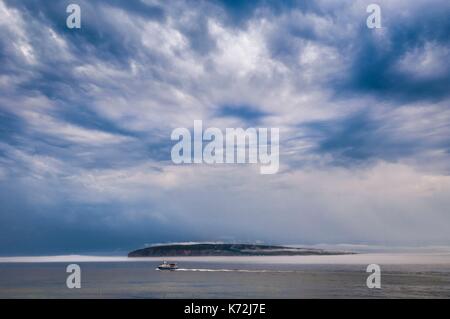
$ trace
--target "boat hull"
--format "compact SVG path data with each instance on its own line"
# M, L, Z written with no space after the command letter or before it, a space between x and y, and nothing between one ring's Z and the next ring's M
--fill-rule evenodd
M171 271L177 270L179 268L176 266L170 266L162 265L157 267L158 270Z

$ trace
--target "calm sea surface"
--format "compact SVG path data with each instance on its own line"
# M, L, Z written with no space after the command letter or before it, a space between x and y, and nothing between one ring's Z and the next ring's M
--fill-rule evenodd
M0 258L0 298L450 298L450 254L362 254L347 256L303 256L281 257L201 257L171 258L167 260L177 261L180 269L172 272L155 270L162 258L130 259L123 257L102 257L80 256ZM378 263L381 268L381 289L368 289L366 285L366 266L371 263ZM66 266L76 262L81 268L81 289L67 289L66 284Z

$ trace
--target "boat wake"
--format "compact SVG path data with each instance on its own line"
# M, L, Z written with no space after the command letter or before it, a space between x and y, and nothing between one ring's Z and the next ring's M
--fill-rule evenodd
M244 269L206 269L186 268L179 268L174 271L200 272L235 272L256 273L292 273L296 271L292 271L286 270L287 271L279 270L260 270L256 269L252 270Z

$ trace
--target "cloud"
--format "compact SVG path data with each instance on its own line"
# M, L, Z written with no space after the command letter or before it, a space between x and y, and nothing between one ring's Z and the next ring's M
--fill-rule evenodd
M196 2L186 1L80 1L83 28L74 31L65 27L67 1L0 1L0 193L2 202L0 232L11 248L0 248L0 253L129 249L149 242L230 239L267 242L310 243L364 242L390 244L447 243L450 218L446 212L448 194L450 115L448 108L450 79L448 17L450 7L446 1L381 1L383 29L371 30L365 26L367 1L356 1L346 6L332 1L304 2L253 1L248 3L229 1ZM170 132L177 127L192 128L194 120L202 120L206 127L280 127L280 173L262 177L254 165L208 166L198 165L174 166L170 160Z
M449 23L445 16L450 9L448 3L437 2L431 7L421 1L413 3L402 1L395 5L383 3L386 8L383 12L384 27L377 32L367 33L363 25L358 29L359 40L354 51L354 55L347 83L351 87L348 89L383 95L383 99L399 99L405 101L433 100L446 99L448 95L448 90L445 83L449 81L450 73L449 65L441 60L448 56L447 49L450 43L450 36L444 30L449 29ZM432 46L436 49L435 55L429 55ZM430 68L436 69L438 64L440 72L432 72ZM429 76L423 76L427 71ZM417 75L422 72L422 76ZM415 75L411 76L413 71Z

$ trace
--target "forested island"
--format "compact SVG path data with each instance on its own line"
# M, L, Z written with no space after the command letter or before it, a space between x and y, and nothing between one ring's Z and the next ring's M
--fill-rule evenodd
M352 252L338 251L330 251L321 249L293 247L269 245L251 244L241 244L200 243L196 244L178 244L156 245L132 251L128 255L128 257L158 257L181 256L289 256L312 255L336 255L353 254Z

